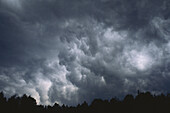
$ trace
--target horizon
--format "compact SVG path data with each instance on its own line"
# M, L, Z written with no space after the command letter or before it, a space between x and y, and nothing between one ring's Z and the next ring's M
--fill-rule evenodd
M22 97L19 97L13 96L7 100L6 99L3 95L3 93L0 93L0 107L1 105L0 111L4 113L16 113L20 112L31 113L29 112L36 113L57 113L55 112L62 113L92 113L96 112L100 113L111 112L125 113L129 112L136 113L136 112L141 113L165 113L169 113L170 109L169 107L170 101L170 94L166 95L163 94L159 95L153 95L149 92L141 93L138 91L138 95L135 97L132 95L126 95L123 100L120 100L116 98L113 98L110 100L95 99L88 105L89 104L85 101L81 104L79 104L75 106L70 106L63 104L64 105L60 105L56 103L53 105L52 106L48 105L49 106L41 105L37 105L36 100L33 98L24 94Z
M25 94L21 95L19 95L15 94L10 97L5 97L4 93L2 92L0 92L0 95L4 96L2 97L5 98L6 102L10 101L10 99L18 99L18 98L22 99L24 97L31 98L35 100L37 106L41 106L46 107L51 106L51 107L56 105L56 104L60 106L60 107L64 106L71 107L78 107L79 105L83 105L85 103L89 106L91 106L92 105L94 101L99 100L103 101L104 103L104 101L111 102L113 100L115 100L119 102L122 102L127 98L125 97L132 96L134 100L137 98L138 98L138 96L144 95L148 95L148 94L152 96L154 98L161 96L170 97L170 93L165 94L161 93L159 94L155 94L151 92L148 91L142 92L138 90L137 93L138 94L133 95L135 94L126 94L124 97L120 98L116 97L116 96L109 99L95 98L90 102L86 102L86 100L83 101L75 105L68 105L64 103L61 104L61 103L54 102L56 103L46 105L38 103L37 102L35 98L34 98L30 95Z

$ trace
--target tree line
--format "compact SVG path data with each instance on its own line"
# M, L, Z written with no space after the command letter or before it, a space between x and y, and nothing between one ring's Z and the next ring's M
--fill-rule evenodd
M135 96L129 94L125 96L123 100L120 100L116 98L113 98L110 100L94 99L90 105L88 105L86 101L81 104L79 104L76 106L70 106L64 105L64 104L60 106L60 105L56 103L52 106L49 106L37 105L36 100L30 96L24 95L20 97L15 95L7 99L4 95L2 91L0 94L0 113L170 113L170 94L165 95L163 94L157 95L153 95L149 92L141 93L139 92L137 96L133 97Z

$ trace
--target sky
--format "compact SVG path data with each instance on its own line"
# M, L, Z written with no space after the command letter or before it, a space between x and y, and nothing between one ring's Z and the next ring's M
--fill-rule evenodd
M9 97L15 94L20 95L27 94L35 98L38 104L51 105L56 102L60 104L72 105L76 105L86 100L89 104L94 98L109 99L116 97L120 98L127 94L136 94L137 90L144 91L149 91L155 94L170 92L170 0L0 0L0 91L3 91L5 96Z

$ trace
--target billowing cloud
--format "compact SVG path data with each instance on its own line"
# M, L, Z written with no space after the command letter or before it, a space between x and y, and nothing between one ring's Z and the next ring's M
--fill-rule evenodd
M55 102L62 104L74 105L86 101L90 102L95 98L99 98L108 99L115 96L120 97L128 93L135 94L138 89L144 91L150 91L156 93L165 92L169 92L169 79L170 75L169 71L170 57L170 30L169 8L170 2L167 0L144 0L140 1L132 0L130 1L122 0L50 0L46 1L38 0L0 0L0 91L3 91L7 97L16 94L21 95L25 93L32 96L37 100L38 104L52 104Z

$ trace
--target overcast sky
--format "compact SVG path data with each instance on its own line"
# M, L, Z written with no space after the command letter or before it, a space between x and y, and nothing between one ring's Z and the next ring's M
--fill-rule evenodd
M21 95L25 93L35 98L38 104L52 104L56 102L60 104L75 105L84 101L90 102L95 98L109 99L116 96L120 98L129 93L136 94L137 90L146 91L150 91L157 94L170 92L170 0L0 0L0 90L8 97L15 94Z

